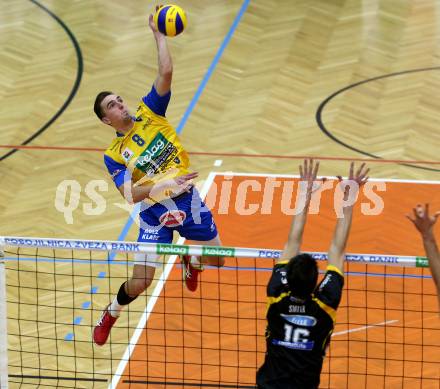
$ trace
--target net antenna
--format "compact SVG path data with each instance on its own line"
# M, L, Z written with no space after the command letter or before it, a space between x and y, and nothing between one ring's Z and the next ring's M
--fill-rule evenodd
M8 368L7 345L7 310L6 287L6 281L5 266L3 258L4 256L4 239L0 237L0 387L7 389L8 387Z

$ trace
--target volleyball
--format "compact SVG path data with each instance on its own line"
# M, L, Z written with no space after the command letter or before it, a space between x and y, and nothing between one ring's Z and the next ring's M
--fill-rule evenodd
M174 5L164 5L158 9L154 16L154 21L159 31L166 36L173 37L181 33L185 29L187 22L186 14L182 8L178 6Z

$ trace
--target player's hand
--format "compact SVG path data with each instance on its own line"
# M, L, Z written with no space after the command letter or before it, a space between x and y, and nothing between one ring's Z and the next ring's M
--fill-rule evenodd
M162 184L165 189L165 193L170 197L174 197L179 195L185 192L189 193L192 187L193 187L192 180L198 177L198 172L194 172L181 176L177 177L173 179L165 181Z
M191 181L198 177L198 172L194 172L184 175L172 178L166 178L171 175L176 173L176 169L171 169L165 173L162 173L155 176L155 183L149 194L150 198L156 201L161 201L168 198L177 196L185 191L188 192L190 191L193 185Z
M353 182L356 184L354 190L358 191L360 187L364 185L368 181L369 177L368 174L370 170L369 168L366 168L366 164L362 163L360 167L357 170L355 174L354 170L355 170L354 162L351 162L350 166L349 175L347 179L343 179L341 176L337 176L338 180L339 180L339 184L344 193L344 198L347 198L350 190L353 186Z
M363 185L367 182L369 178L368 174L370 170L370 169L365 167L366 163L362 163L358 169L355 174L354 171L354 162L351 162L350 166L349 175L347 180L356 182L359 186ZM343 182L344 180L341 176L337 176L340 182Z
M436 212L431 217L429 214L429 204L427 203L424 208L420 203L413 209L413 216L407 213L406 217L414 224L417 229L423 236L427 236L432 233L433 226L436 224L437 219L440 215L440 211Z
M164 35L160 33L153 19L153 14L150 14L149 17L149 26L152 31L155 35L157 34ZM156 13L162 5L157 5L155 8Z
M314 161L311 157L309 160L305 159L303 163L299 165L300 181L304 183L303 185L307 185L307 195L309 198L313 191L317 190L316 184L314 188L314 184L317 178L317 174L319 169L319 162L314 163ZM323 178L322 181L325 181L325 178Z
M191 184L188 182L198 177L198 172L193 172L185 175L174 178L175 184L179 187L186 187Z

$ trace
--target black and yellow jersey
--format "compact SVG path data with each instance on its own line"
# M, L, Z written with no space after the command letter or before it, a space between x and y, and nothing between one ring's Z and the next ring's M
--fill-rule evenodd
M318 388L324 355L334 327L336 316L336 310L340 302L344 281L343 275L338 268L329 265L324 277L316 289L315 293L305 300L292 296L288 284L286 276L286 268L287 262L277 264L274 268L272 275L267 287L268 304L267 311L267 325L266 334L267 350L264 363L257 373L257 380L258 388L283 389L305 389Z

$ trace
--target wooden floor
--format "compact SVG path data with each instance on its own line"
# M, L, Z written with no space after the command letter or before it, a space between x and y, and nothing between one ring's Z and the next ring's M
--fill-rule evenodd
M231 171L243 173L296 174L299 157L314 156L321 159L321 174L326 175L346 174L349 159L371 159L372 177L440 181L440 101L437 94L440 89L440 2L432 0L251 0L247 3L240 0L182 0L176 2L188 12L188 28L182 35L169 40L174 63L173 93L166 117L181 131L182 141L191 155L192 167L205 180L211 171ZM113 137L112 129L99 123L93 112L94 98L99 91L110 89L122 95L134 109L139 98L149 90L156 76L157 66L155 43L146 23L154 3L144 1L63 0L12 0L0 12L0 200L1 235L34 236L117 240L131 211L115 189L105 169L102 153ZM80 191L67 196L66 203L80 197L69 224L59 209L63 200L57 200L57 188L65 180L75 180ZM90 180L103 180L109 189L101 191L105 206L91 215L85 213L84 206L97 207L84 190ZM422 254L422 245L403 217L374 227L391 232L397 227L409 235L411 253ZM58 281L61 288L72 282L82 290L90 283L83 274L99 274L100 265L78 270L78 277ZM420 190L411 199L439 203L440 193ZM108 301L105 293L98 300L90 320L96 320L100 307ZM122 238L129 240L138 238L135 224ZM361 243L365 250L375 250L380 241ZM116 292L120 279L115 279L103 289ZM404 189L399 190L405 209L411 207ZM401 254L398 244L387 246L392 254ZM235 19L238 23L229 40L225 40ZM281 235L275 233L272 247L278 247ZM221 47L225 49L217 62L214 58ZM9 292L15 297L21 292L15 289ZM124 277L122 269L114 275ZM24 271L22 282L28 282ZM221 167L213 166L220 159Z

